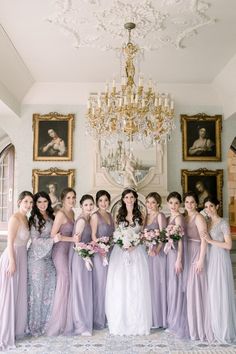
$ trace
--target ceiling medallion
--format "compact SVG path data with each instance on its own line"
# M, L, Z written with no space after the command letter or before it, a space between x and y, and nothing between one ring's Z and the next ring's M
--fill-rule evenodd
M53 24L58 26L64 31L72 36L74 40L74 46L78 48L83 47L92 47L106 50L119 48L121 39L125 34L123 27L123 22L134 22L136 26L133 36L134 40L138 39L140 47L149 50L155 50L165 46L172 46L178 48L184 48L184 40L191 35L196 34L198 29L216 22L207 12L211 5L211 1L195 0L164 0L160 1L152 0L134 0L131 4L130 0L55 0L55 13L46 19Z

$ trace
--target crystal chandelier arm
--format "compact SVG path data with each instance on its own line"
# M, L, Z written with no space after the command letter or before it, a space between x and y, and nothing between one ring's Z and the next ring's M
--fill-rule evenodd
M97 139L110 140L114 142L119 140L131 142L135 140L143 143L145 147L149 147L158 142L166 140L174 126L174 103L168 94L156 93L150 78L146 89L144 86L142 76L139 77L138 85L135 84L135 66L134 62L136 55L140 48L131 42L131 30L136 26L130 22L124 26L129 32L129 41L122 49L124 57L123 68L125 76L122 76L121 83L121 90L116 85L115 80L113 80L111 90L107 84L105 93L95 95L95 97L91 95L89 100L87 116L88 120L88 132Z

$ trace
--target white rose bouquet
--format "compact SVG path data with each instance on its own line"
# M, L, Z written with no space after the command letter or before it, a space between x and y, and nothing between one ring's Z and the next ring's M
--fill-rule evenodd
M136 233L134 229L135 228L130 227L118 226L118 227L113 234L113 243L117 245L123 249L124 250L129 250L130 248L138 246L141 242L141 240L140 233Z

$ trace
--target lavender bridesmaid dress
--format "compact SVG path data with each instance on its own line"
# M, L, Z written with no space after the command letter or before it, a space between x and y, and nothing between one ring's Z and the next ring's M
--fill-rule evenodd
M108 267L103 265L102 258L99 254L95 254L93 260L94 265L92 274L93 284L93 323L94 329L101 329L105 328L106 323L105 312L105 293L106 287L107 271ZM96 212L98 219L97 230L96 237L99 238L105 236L109 237L113 235L114 229L114 223L111 214L109 215L110 219L109 225L98 211Z
M207 269L211 314L211 324L215 339L220 343L227 344L227 343L236 342L236 310L235 301L234 282L230 254L229 250L224 249L210 243L209 247L208 270ZM213 226L209 231L212 239L220 242L224 242L224 235L230 235L230 229L228 224L224 219L220 219L220 222Z
M185 245L185 236L183 236L182 241L183 247L182 264L184 269L181 273L177 275L175 271L175 264L177 257L178 246L178 242L174 242L175 249L171 248L167 255L167 324L168 328L180 337L185 338L189 337L188 323L187 316L186 291L186 279L187 267L185 259L186 248ZM184 230L185 224L184 217L181 215L180 224ZM168 224L175 225L175 217L170 223L168 220Z
M188 267L187 292L187 313L189 326L190 336L192 340L211 341L213 340L213 335L210 323L210 309L206 267L206 260L204 266L204 268L198 275L195 271L195 265L199 258L201 242L199 234L197 227L195 223L196 214L186 225L188 260L189 265Z
M81 334L84 332L88 332L92 333L93 321L93 305L92 282L92 271L88 271L85 265L85 263L81 256L80 256L75 252L71 246L71 250L70 279L71 283L69 301L67 323L66 330L66 334ZM85 221L85 226L83 231L81 235L81 242L86 243L91 242L91 228L90 224L86 219L81 216L76 219L74 230L76 229L76 225L79 220L82 219Z
M152 309L152 326L156 328L163 327L163 328L167 327L167 301L166 278L166 255L164 252L162 247L158 255L148 257L149 268L150 280L151 291ZM156 217L151 224L145 225L145 229L150 230L159 229L158 217ZM161 216L163 228L166 226L166 219L164 213L159 213L158 216Z
M52 257L56 270L56 288L54 297L54 301L51 319L50 319L47 331L47 335L51 336L55 336L64 333L66 325L68 303L69 289L70 284L69 279L69 253L71 242L61 241L53 245ZM59 231L61 235L66 236L73 236L74 221L67 218L68 221L60 227Z
M14 247L16 267L16 271L12 276L8 276L6 272L9 264L7 247L0 258L0 350L6 350L15 347L15 338L23 337L27 326L27 251L26 247L29 236L29 231L24 224L20 224L14 243Z

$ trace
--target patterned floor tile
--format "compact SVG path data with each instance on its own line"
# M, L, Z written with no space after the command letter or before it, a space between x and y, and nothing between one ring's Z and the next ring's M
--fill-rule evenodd
M149 336L136 336L124 337L110 335L106 329L102 331L94 331L93 337L83 337L79 336L67 337L62 336L56 337L38 337L36 338L28 337L16 343L16 348L4 353L17 354L23 353L34 354L77 354L81 353L86 354L191 354L236 354L236 345L223 345L202 343L197 341L183 340L178 339L172 334L162 330L153 330Z

